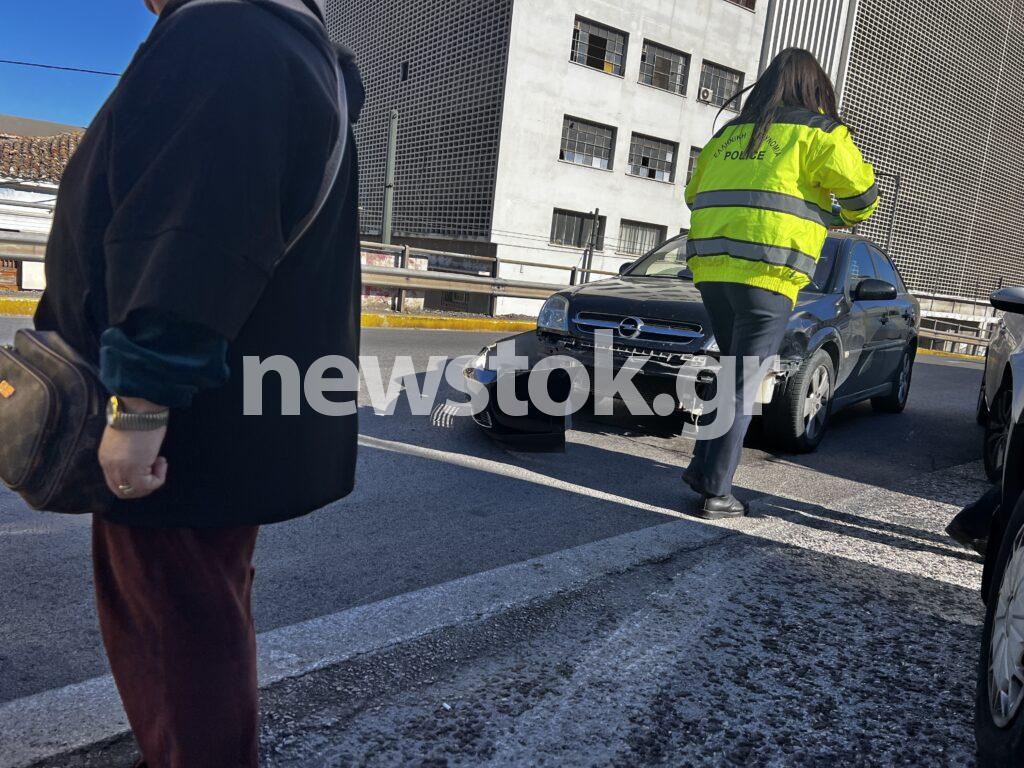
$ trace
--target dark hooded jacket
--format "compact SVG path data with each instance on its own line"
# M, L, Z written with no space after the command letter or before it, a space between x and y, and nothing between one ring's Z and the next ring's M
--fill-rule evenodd
M287 356L304 372L327 355L358 360L360 296L357 154L350 124L340 125L334 59L340 61L349 123L357 121L364 93L352 56L330 44L321 20L310 11L269 0L226 0L213 4L176 0L168 5L111 96L89 128L62 181L46 258L47 286L36 315L37 328L57 331L89 359L97 361L102 331L124 323L137 311L153 311L205 327L228 339L228 384L198 393L190 408L173 411L162 454L170 462L167 485L147 499L111 502L108 519L129 525L202 527L261 524L289 519L320 508L352 491L356 458L357 416L324 416L302 399L299 415L284 415L281 380L275 373L263 377L263 416L243 414L243 359ZM340 175L321 215L297 247L279 264L288 237L315 203L327 159L340 130L348 137ZM356 392L328 394L334 401L356 403Z

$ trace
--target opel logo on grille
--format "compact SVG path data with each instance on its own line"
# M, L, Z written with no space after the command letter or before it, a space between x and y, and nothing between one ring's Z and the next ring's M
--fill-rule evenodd
M631 339L635 339L640 335L644 328L644 323L641 319L634 317L627 317L621 321L618 327L619 334L624 338Z

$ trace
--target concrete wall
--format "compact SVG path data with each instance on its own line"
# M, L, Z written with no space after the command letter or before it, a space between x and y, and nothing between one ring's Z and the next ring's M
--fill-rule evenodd
M599 208L607 220L605 251L595 259L595 267L614 271L629 258L615 255L621 219L664 225L670 236L689 226L689 212L682 200L690 149L709 140L718 108L696 101L703 59L744 72L747 86L755 80L761 51L767 2L759 2L756 13L724 0L515 0L496 191L493 232L499 258L565 265L579 264L581 250L548 245L554 208L583 211ZM630 34L623 77L617 77L569 61L576 14ZM609 171L559 162L562 124L566 115L618 128L613 170ZM644 39L691 54L686 96L681 96L638 83ZM675 180L672 184L627 175L631 133L635 132L679 143ZM568 272L504 264L502 277L547 282L568 282ZM539 302L501 298L498 313L535 313ZM719 127L732 116L727 112L719 120Z

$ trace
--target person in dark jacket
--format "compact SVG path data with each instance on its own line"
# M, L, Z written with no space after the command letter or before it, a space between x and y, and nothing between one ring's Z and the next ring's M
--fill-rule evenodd
M318 0L146 0L159 19L107 102L96 116L63 177L46 258L47 286L35 318L37 329L55 331L96 365L112 396L99 459L112 495L108 509L92 519L95 584L102 633L114 677L146 764L152 768L258 766L256 653L250 601L257 526L299 517L347 495L353 488L357 433L354 391L332 396L352 404L350 416L325 416L302 402L297 414L285 415L280 378L266 377L262 416L244 415L243 359L286 356L303 372L326 355L358 360L360 277L357 216L357 162L351 124L357 120L364 91L351 56L331 45ZM337 179L321 213L292 250L285 250L317 202L338 139L346 146Z

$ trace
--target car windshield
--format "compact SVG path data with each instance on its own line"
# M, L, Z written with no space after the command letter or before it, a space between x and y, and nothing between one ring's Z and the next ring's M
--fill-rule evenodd
M686 237L682 236L667 242L633 264L624 274L633 277L673 278L691 280L693 276L686 263ZM828 286L832 272L839 250L840 240L829 237L825 243L811 283L803 291L814 293L822 293Z
M692 274L686 264L686 237L679 237L667 242L633 264L625 274L632 277L676 278L692 280Z

